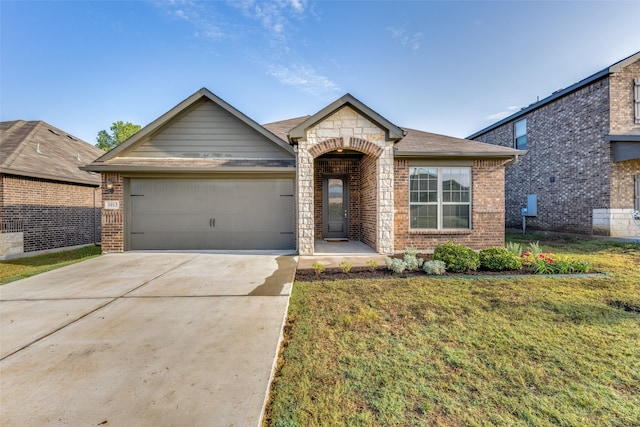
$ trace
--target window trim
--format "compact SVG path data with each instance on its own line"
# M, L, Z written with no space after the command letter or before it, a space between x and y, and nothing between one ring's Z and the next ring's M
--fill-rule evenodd
M458 233L471 231L473 227L472 221L473 195L472 191L473 185L472 170L471 166L446 165L441 165L437 166L433 165L428 166L424 165L410 165L409 170L408 195L408 226L410 232L454 232ZM464 170L468 173L469 181L469 202L443 202L443 169L455 169ZM420 168L437 170L437 202L411 202L411 180L415 173L414 171ZM420 228L412 226L411 211L411 206L437 206L437 228ZM443 206L468 206L469 214L468 221L469 225L465 228L447 228L443 227Z
M640 78L635 78L634 81L634 123L636 124L640 124Z
M514 122L513 128L514 142L514 148L520 150L527 150L527 119L523 118ZM517 129L519 123L524 123L524 133L518 135ZM519 147L519 140L524 137L524 147Z

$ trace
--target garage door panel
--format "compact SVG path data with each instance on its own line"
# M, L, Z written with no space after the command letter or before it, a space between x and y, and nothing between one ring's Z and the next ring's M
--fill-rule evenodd
M295 245L293 211L293 179L184 180L152 179L132 179L130 185L130 249L293 249Z

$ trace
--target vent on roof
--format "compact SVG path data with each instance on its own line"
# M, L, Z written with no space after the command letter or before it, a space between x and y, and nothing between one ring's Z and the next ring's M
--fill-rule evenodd
M42 154L42 151L40 149L40 144L38 143L36 148L36 152L39 154Z
M71 135L67 135L69 134L65 135L70 139L74 141L75 141L79 140Z
M80 161L81 161L80 155L81 154L77 153L77 160Z
M50 132L56 135L60 136L60 134L54 130L52 129L48 129L49 131Z

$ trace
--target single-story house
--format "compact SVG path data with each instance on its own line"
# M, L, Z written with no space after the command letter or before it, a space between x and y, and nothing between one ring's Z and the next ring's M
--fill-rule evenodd
M103 202L102 227L102 251L214 249L292 249L303 255L313 255L316 240L354 240L362 242L382 254L400 252L409 247L430 251L439 243L453 240L477 248L504 244L504 167L514 162L524 151L398 127L351 95L345 95L313 115L260 125L203 87L124 142L83 169L102 173Z
M78 169L105 153L100 149L42 121L15 120L0 123L0 259L7 259L98 243L100 238L101 183L99 174Z

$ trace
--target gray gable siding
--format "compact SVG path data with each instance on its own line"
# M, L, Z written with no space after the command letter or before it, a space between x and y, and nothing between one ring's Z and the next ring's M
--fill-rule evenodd
M202 100L191 107L150 136L133 147L126 157L179 158L231 158L254 159L278 159L289 158L293 156L248 126L240 120L218 105L208 100Z

